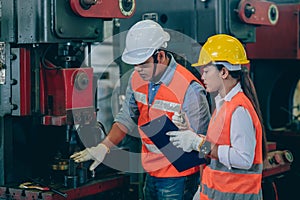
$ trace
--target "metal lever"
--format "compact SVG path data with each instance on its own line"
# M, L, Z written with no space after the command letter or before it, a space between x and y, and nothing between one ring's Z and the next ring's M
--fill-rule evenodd
M64 197L65 198L67 198L68 194L60 191L51 187L50 187L43 183L39 181L37 181L32 178L28 177L31 181L44 187L50 188L49 189L49 190Z

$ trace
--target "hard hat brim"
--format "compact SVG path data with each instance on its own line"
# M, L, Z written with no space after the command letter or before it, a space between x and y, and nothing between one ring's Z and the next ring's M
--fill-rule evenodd
M142 49L137 49L133 51L127 51L129 50L125 49L122 55L122 61L126 63L131 65L135 65L140 64L144 62L151 57L156 49L154 48L140 48Z
M198 67L202 66L202 65L198 63L194 63L190 65L193 67Z

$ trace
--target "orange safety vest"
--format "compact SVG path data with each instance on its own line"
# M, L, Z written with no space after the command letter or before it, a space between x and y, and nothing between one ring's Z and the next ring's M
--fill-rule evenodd
M163 115L167 115L171 119L175 112L180 112L184 100L185 94L188 88L192 81L196 81L199 82L187 69L180 65L177 65L174 75L171 81L168 86L161 84L159 89L157 92L151 105L149 104L148 99L148 88L149 82L142 79L137 72L133 73L131 84L134 92L134 96L137 103L138 109L140 114L138 120L138 126L140 126L151 121L152 120ZM153 143L139 127L139 132L141 136L142 142L142 149L141 153L142 161L143 168L152 176L159 177L178 177L190 175L198 171L199 171L199 167L194 167L189 169L182 172L178 172L177 170L167 159L160 151L156 152L153 151L148 147L153 146L155 147Z
M261 185L263 164L262 151L262 126L253 106L250 101L243 92L239 92L229 102L225 101L218 113L214 112L209 125L206 138L213 144L224 145L231 145L230 138L230 127L232 114L238 106L242 106L250 113L256 133L256 143L254 160L251 168L247 170L234 168L230 169L226 167L216 159L212 159L210 164L204 168L201 183L202 181L202 187L200 195L200 200L213 199L227 199L234 200L232 199L255 200L262 199Z

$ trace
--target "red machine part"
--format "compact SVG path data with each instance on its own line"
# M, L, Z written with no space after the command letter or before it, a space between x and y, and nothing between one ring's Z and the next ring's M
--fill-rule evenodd
M126 194L126 191L129 184L129 175L117 175L96 181L93 181L90 183L74 189L66 189L60 190L67 194L67 197L64 197L58 194L52 192L46 191L42 191L34 189L28 189L0 187L0 199L4 199L27 200L37 199L50 200L68 200L81 199L81 198L102 193L114 189L118 189L118 191L123 190L123 193Z
M20 88L20 114L21 116L30 115L31 113L31 79L30 56L30 52L28 49L22 48L20 50L20 84L19 82Z
M300 41L299 31L300 21L299 23L300 4L283 4L278 6L278 8L280 15L278 22L275 26L263 26L257 27L256 32L256 42L246 44L246 48L249 59L300 59L300 49L299 45Z
M238 12L240 19L244 22L249 24L264 25L274 25L277 23L279 16L278 8L277 7L274 3L260 0L242 0L239 5L238 8Z
M131 17L134 13L135 9L135 0L81 0L83 1L75 0L70 0L70 5L73 11L78 15L83 17L100 18L127 18Z
M93 93L93 68L68 68L70 69L46 70L44 71L44 75L41 82L41 112L46 115L43 118L43 125L60 125L78 123L84 121L84 123L91 121L94 116Z

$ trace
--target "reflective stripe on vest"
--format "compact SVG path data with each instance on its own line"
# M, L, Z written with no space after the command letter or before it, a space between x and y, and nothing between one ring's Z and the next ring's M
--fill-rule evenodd
M152 108L153 108L168 112L180 112L181 106L179 103L176 103L168 101L161 100L157 100L153 103ZM145 94L138 92L136 92L135 90L134 95L136 101L145 105L147 105L147 99L146 101L147 96Z
M147 96L145 94L135 91L134 92L134 96L136 101L145 105L147 105L147 98L146 100Z
M148 144L143 142L143 146L144 144L148 150L153 153L159 154L163 154L162 153L158 148L156 145L152 144Z
M181 105L178 103L170 102L162 100L156 100L153 104L153 108L169 112L180 112Z
M246 194L228 193L224 193L216 190L212 190L210 189L205 185L203 186L202 187L202 191L200 195L200 200L207 200L211 199L216 200L228 200L226 199L235 200L262 200L262 190L260 190L258 195L256 194ZM203 194L208 194L206 195Z
M213 159L212 159L210 163L210 167L212 170L216 170L220 171L233 173L240 174L261 174L263 170L263 164L253 164L250 169L235 169L237 168L233 169L235 170L229 169L223 165L218 162L217 160Z

